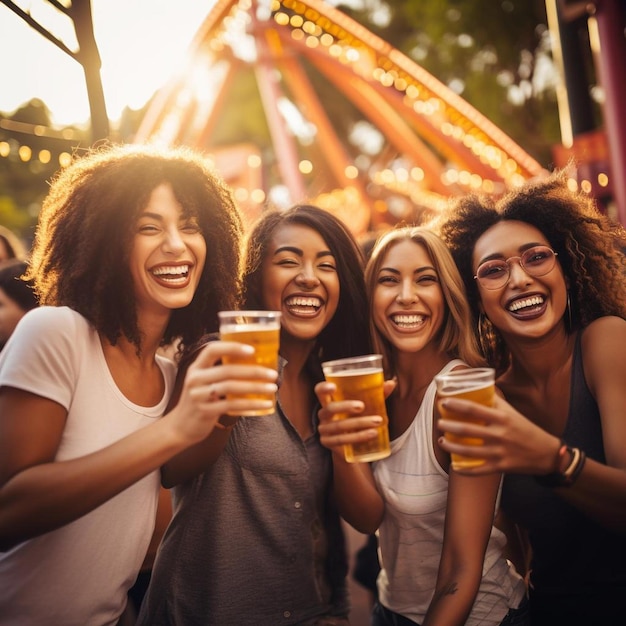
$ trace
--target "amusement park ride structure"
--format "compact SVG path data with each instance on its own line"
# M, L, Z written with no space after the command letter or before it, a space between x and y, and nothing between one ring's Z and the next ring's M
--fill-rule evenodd
M191 145L212 155L250 221L268 204L283 206L300 202L314 202L340 216L357 236L398 221L417 222L437 211L452 196L472 191L499 194L529 178L543 175L546 171L515 142L468 103L409 58L340 11L319 0L218 0L191 44L188 66L156 94L133 141ZM250 144L217 145L214 139L224 114L237 106L232 94L232 87L245 71L254 76L271 144L268 148ZM346 142L328 114L329 97L344 100L354 116L350 123L352 130L365 127L376 146L368 149L358 139ZM322 94L316 87L322 79L331 87Z

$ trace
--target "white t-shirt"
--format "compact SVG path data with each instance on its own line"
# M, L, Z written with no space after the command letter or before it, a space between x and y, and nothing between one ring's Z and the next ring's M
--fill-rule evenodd
M433 411L436 388L433 381L427 389L422 403L413 422L401 436L391 442L391 456L373 463L373 471L377 486L385 501L385 514L378 531L379 553L382 567L377 582L380 601L383 606L418 623L422 623L434 592L443 543L443 533L447 504L448 476L436 459L432 443ZM485 554L481 584L466 626L496 626L500 623L510 608L517 608L525 592L524 582L515 569L502 555L506 540L504 533L493 527ZM442 373L462 364L461 360L453 360L443 368Z
M116 623L125 606L127 590L134 582L147 550L154 526L160 478L157 470L91 512L61 528L22 543L0 555L0 626L23 626L53 625L71 626L102 626ZM41 307L31 311L22 319L0 355L0 385L18 388L58 402L69 412L55 461L61 461L80 457L110 445L162 416L173 387L176 367L170 360L156 356L165 380L165 394L157 406L141 407L130 402L115 385L105 360L98 334L81 315L66 307Z

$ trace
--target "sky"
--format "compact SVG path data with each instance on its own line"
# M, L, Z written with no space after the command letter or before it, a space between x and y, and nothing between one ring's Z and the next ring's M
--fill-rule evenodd
M114 122L119 119L125 106L138 110L147 102L154 92L174 74L195 34L214 4L214 0L91 0L95 35L102 62L101 74L108 116ZM0 111L8 115L33 98L42 99L50 110L53 124L59 126L74 124L88 125L89 109L83 69L77 62L27 24L4 4L0 5ZM43 0L14 0L19 7L30 12L32 16L71 48L75 49L75 37L71 21Z

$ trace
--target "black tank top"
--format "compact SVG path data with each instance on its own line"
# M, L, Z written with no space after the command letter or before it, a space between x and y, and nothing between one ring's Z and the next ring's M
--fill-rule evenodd
M626 624L626 613L624 602L626 591L626 537L605 529L554 494L551 489L539 486L530 475L509 474L504 479L501 506L508 516L528 530L533 551L531 581L532 588L560 618L562 624L579 624L593 616L589 624ZM562 437L571 446L583 449L589 458L605 463L601 422L597 403L588 388L584 376L580 336L580 332L576 340L573 358L568 419ZM599 610L609 612L602 620L597 622ZM566 620L566 614L573 616L571 623ZM538 619L532 623L543 623Z

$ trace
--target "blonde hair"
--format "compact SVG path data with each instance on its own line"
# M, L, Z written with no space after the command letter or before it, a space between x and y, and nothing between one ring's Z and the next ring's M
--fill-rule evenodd
M370 318L370 328L375 350L383 355L386 375L394 376L395 370L392 355L391 345L374 324L373 307L373 295L380 269L390 249L401 242L410 241L423 247L431 259L439 280L446 307L446 315L438 337L440 349L454 358L460 358L473 367L485 365L485 361L480 352L475 335L471 327L472 319L463 281L449 250L443 241L434 233L426 228L414 226L394 229L382 235L375 244L365 271L365 280L369 300Z

